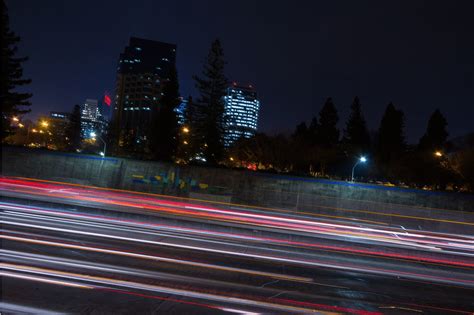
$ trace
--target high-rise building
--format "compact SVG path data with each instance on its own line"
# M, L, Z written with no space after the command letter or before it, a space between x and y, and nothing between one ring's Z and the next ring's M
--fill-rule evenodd
M185 113L188 102L188 100L181 97L180 100L180 105L177 106L174 110L174 111L176 114L177 120L179 125L183 125L185 122Z
M224 145L228 147L241 138L249 138L256 134L260 102L257 98L257 94L252 85L242 86L234 82L227 89L227 93L224 97L224 111L226 126L224 133Z
M49 121L50 127L48 129L52 131L51 140L52 140L51 145L57 149L65 149L68 141L67 136L67 128L69 127L70 117L71 114L66 112L62 112L50 111Z
M142 147L143 148L147 140L146 136L151 119L152 113L157 109L161 95L161 82L167 80L171 69L175 66L176 54L176 45L155 41L132 37L128 45L120 55L117 71L115 103L113 110L113 120L120 136L119 145L124 145L124 138L129 142L132 138L134 148Z
M86 99L86 101L82 104L81 109L81 134L84 139L90 138L91 132L97 132L97 128L99 121L100 115L98 105L98 100L94 99Z

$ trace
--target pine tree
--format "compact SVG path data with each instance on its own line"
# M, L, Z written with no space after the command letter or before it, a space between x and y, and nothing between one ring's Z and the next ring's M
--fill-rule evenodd
M351 106L351 112L344 131L344 142L351 147L354 152L360 154L366 152L370 147L370 137L362 111L360 102L358 97L355 97L353 102Z
M208 164L215 165L223 158L224 148L223 141L223 137L225 122L223 97L225 96L228 83L224 73L224 68L225 62L223 56L223 49L219 40L217 38L212 44L202 73L202 77L194 76L196 82L196 86L201 94L196 103L199 109L198 119L199 118L198 126L196 130L202 142L202 152Z
M175 110L180 105L179 85L176 68L172 67L170 71L169 80L164 83L162 92L163 94L160 100L160 105L153 114L153 122L151 126L150 143L152 154L155 159L166 161L172 161L175 157L177 152L178 134L178 122Z
M302 140L306 140L308 136L308 128L305 122L301 122L301 123L297 125L293 134L292 133L292 138L295 139Z
M445 145L448 135L446 128L448 124L446 119L437 108L432 114L429 120L426 132L420 140L419 145L419 149L424 150L431 150L433 151L438 150L442 150Z
M391 102L387 107L383 116L381 122L378 132L378 139L376 149L377 161L384 176L388 176L390 172L388 170L391 165L393 167L395 162L400 158L404 151L406 146L404 132L404 114L401 110L397 110Z
M23 74L22 63L26 61L26 57L21 58L15 57L18 50L16 46L20 39L9 27L9 22L8 11L5 2L1 0L0 7L0 18L1 16L0 29L0 103L2 110L2 140L11 133L10 126L10 121L11 117L27 113L30 109L24 109L32 104L28 101L33 94L28 93L15 92L16 88L29 84L31 80L23 78Z
M328 98L325 103L323 107L319 113L319 122L316 130L317 139L317 143L325 147L333 146L338 143L339 139L339 131L337 125L339 119L336 107L334 105L331 98Z
M81 147L82 138L81 131L81 110L79 105L75 105L71 114L69 120L68 126L66 130L66 136L68 140L67 150L71 151L75 151Z

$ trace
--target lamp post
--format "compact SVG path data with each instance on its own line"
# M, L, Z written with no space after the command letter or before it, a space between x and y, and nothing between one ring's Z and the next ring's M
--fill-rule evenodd
M364 156L362 156L358 158L352 169L352 172L351 181L354 182L354 172L356 167L359 163L363 163L367 162L367 158Z
M103 137L101 137L94 132L91 132L90 135L93 138L97 137L103 142L104 146L104 148L102 152L100 152L100 155L103 157L105 157L106 151L106 142L101 138Z

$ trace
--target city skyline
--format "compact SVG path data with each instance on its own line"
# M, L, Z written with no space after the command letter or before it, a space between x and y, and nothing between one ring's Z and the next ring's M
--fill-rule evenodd
M287 12L288 8L278 3L269 8L263 4L246 3L229 13L216 3L207 13L199 6L190 2L163 4L161 8L147 1L129 11L126 23L112 20L120 5L111 6L106 3L65 7L61 4L38 11L35 3L27 4L21 1L8 1L12 27L23 39L19 47L21 53L31 58L24 66L26 75L34 80L30 87L33 93L33 116L37 117L46 112L71 110L73 105L92 95L101 95L104 91L113 89L117 54L132 35L156 40L176 43L180 47L177 64L182 96L197 95L191 75L199 72L208 46L214 37L221 37L228 66L226 72L229 78L241 82L249 82L258 88L262 105L259 123L260 131L272 133L279 131L290 133L298 123L304 120L308 122L321 108L326 97L332 97L341 117L339 127L343 128L353 96L359 95L370 130L377 130L385 107L391 101L406 113L406 132L409 143L416 143L425 130L429 115L438 107L447 118L450 138L471 132L470 118L474 116L473 65L470 60L474 47L467 35L474 28L471 20L465 15L473 4L460 2L442 5L438 2L405 4L396 4L386 9L365 3L351 4L341 7L331 4L312 4L304 10L293 8ZM220 17L217 21L200 24L199 13ZM448 19L457 22L452 24L437 18L446 11L452 13ZM178 8L184 4L197 13L191 17ZM85 23L88 19L105 20L92 26ZM40 40L37 34L49 32L51 36ZM158 14L155 19L142 23L149 15ZM60 46L51 44L58 39L65 43ZM60 30L56 27L56 23L65 23ZM57 70L60 76L49 76ZM249 6L256 7L251 10L243 10ZM416 75L410 74L415 69Z

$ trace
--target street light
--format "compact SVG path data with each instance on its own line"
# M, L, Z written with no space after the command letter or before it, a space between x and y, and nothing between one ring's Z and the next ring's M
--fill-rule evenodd
M91 138L95 138L97 137L103 142L104 146L104 147L103 151L99 153L102 157L105 157L106 151L106 143L102 138L102 137L98 135L93 131L89 133Z
M183 127L182 130L184 133L189 133L189 128L185 127Z
M353 183L354 181L354 173L356 166L360 163L365 163L367 162L367 158L365 156L361 156L361 158L360 156L354 165L352 169L352 174L351 179Z
M444 154L440 151L435 151L434 155L437 157L442 157L443 155Z
M19 122L19 118L15 116L11 118L13 119L12 120L15 122Z

